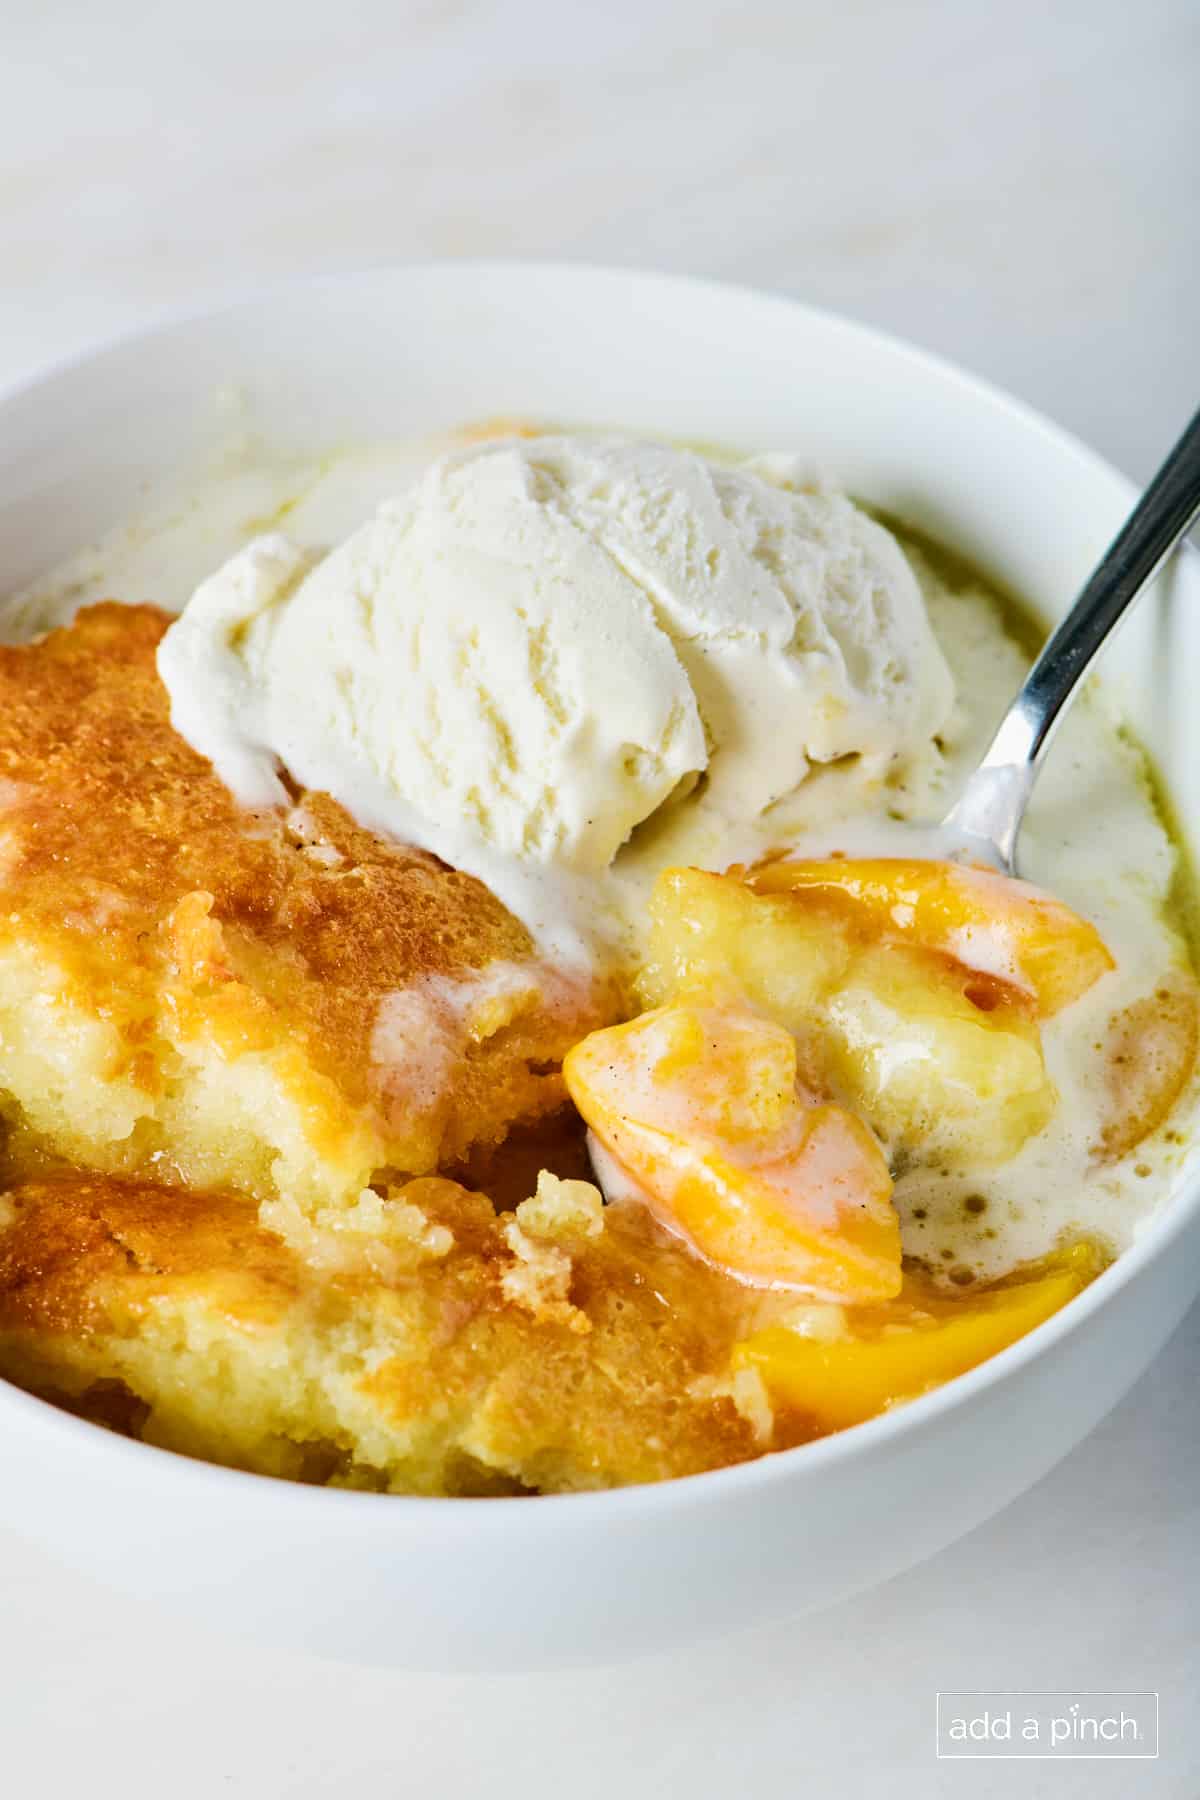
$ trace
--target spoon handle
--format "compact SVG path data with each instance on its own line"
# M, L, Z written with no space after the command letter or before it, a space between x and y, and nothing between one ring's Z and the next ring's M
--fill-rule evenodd
M1060 715L1117 623L1157 572L1200 513L1200 411L1166 459L1070 609L1041 650L948 821L967 834L991 840L1011 870L1017 831L1038 769Z

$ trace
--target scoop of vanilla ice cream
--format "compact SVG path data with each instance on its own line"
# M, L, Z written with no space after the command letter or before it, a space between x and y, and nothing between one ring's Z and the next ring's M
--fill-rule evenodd
M895 538L843 495L805 491L799 459L773 455L730 467L689 452L648 443L546 437L521 447L542 473L547 505L558 508L645 592L688 674L708 743L706 798L731 817L752 818L799 784L811 764L857 753L884 763L925 747L950 715L954 684L928 621L917 581Z
M328 789L363 820L462 859L463 846L588 874L605 868L637 825L704 775L707 802L732 818L751 818L802 781L810 765L856 752L884 763L925 747L949 714L954 691L913 574L894 539L845 497L801 491L785 459L726 467L692 453L648 443L548 437L479 444L441 458L406 498L389 503L331 554L317 557L278 536L257 540L200 586L158 652L175 724L248 805L283 801L279 761L305 786Z
M279 536L257 541L201 586L163 643L159 663L179 730L210 757L238 794L261 803L277 797L276 756L305 785L329 788L353 810L358 796L375 816L395 803L401 813L463 831L506 855L587 869L605 867L630 831L708 760L704 732L688 678L644 591L592 537L551 501L537 463L515 450L437 463L411 496L390 504L325 558L314 561Z

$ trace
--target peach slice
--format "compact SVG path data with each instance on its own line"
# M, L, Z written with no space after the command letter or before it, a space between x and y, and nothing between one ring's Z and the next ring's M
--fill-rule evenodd
M900 1237L887 1165L869 1128L850 1111L808 1100L797 1087L795 1040L744 1005L681 1001L588 1036L565 1058L564 1073L570 1095L592 1131L657 1219L716 1267L749 1284L802 1290L820 1298L856 1302L888 1298L901 1288Z
M1103 1261L1094 1247L1083 1242L1044 1261L1036 1274L967 1298L952 1298L932 1293L920 1278L907 1277L901 1298L892 1305L875 1308L848 1321L841 1335L809 1336L783 1325L770 1326L734 1348L734 1367L758 1369L774 1402L803 1414L824 1431L835 1431L862 1421L940 1385L992 1357L1051 1316L1083 1289L1100 1270Z
M1111 1019L1104 1048L1101 1090L1103 1097L1102 1121L1096 1148L1102 1159L1112 1161L1128 1154L1167 1119L1194 1072L1200 1043L1200 999L1194 977L1181 967L1163 978L1155 992L1133 1003Z
M949 955L908 942L878 938L842 906L830 909L798 902L790 892L759 894L738 877L677 868L660 876L650 901L652 956L639 983L644 999L657 1003L680 991L711 990L723 982L797 1037L807 1085L843 1101L863 1116L892 1150L913 1149L950 1158L1003 1161L1050 1119L1057 1097L1044 1065L1034 1000L1020 988L969 969Z
M1060 902L1025 883L988 870L932 860L889 858L862 860L833 858L809 861L779 861L748 872L747 883L758 895L786 895L819 911L834 911L874 939L889 938L920 945L1020 988L1032 996L1042 1017L1052 1016L1087 991L1115 963L1094 926Z

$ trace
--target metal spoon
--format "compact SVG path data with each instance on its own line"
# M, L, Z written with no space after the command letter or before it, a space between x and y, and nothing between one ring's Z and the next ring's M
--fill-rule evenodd
M1014 876L1016 843L1026 806L1054 731L1069 703L1120 619L1150 583L1200 513L1200 417L1197 413L1145 492L1071 608L1042 649L942 829L969 844L972 855L991 861L1002 873Z

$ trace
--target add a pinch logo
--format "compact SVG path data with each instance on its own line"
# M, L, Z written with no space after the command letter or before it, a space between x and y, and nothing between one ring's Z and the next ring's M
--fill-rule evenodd
M943 1759L1051 1758L1056 1759L1152 1759L1158 1756L1158 1693L1079 1692L939 1692L937 1696L937 1758Z

